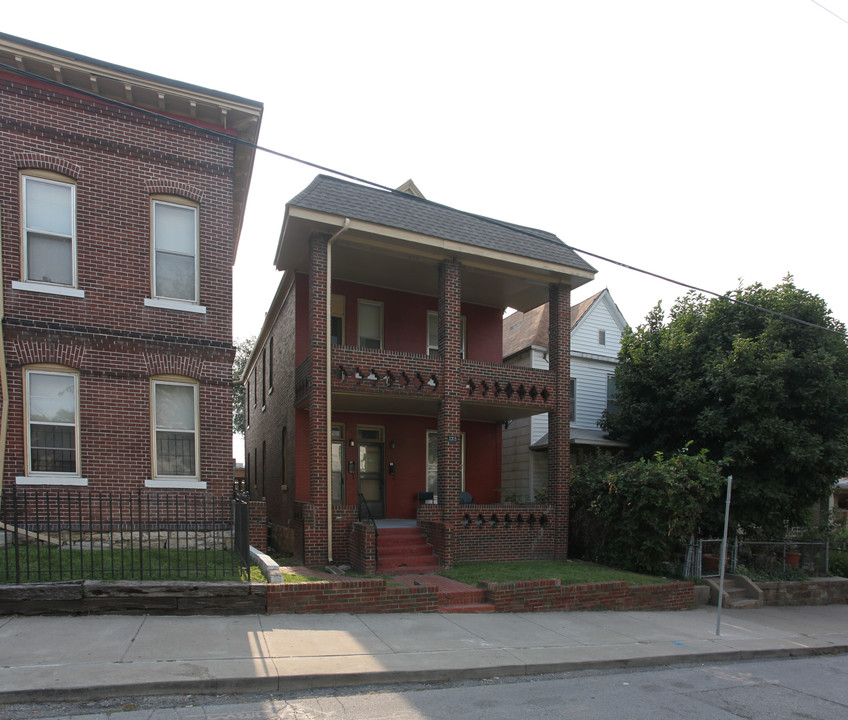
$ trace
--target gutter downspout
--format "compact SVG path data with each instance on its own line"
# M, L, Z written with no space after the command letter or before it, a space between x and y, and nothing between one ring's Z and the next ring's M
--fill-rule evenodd
M331 354L332 350L331 333L332 301L331 285L332 277L332 246L338 238L348 230L351 222L349 218L345 218L344 224L329 240L327 245L326 296L326 318L327 322L326 335L326 386L327 390L326 409L326 446L328 495L327 500L327 535L328 563L332 565L333 557L333 519L332 476L332 403L331 380ZM344 464L341 471L344 472Z

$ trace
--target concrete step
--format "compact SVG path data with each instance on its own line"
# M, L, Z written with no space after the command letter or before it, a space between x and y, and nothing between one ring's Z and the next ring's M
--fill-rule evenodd
M731 599L729 605L730 609L760 608L761 604L758 600L750 598L742 598L738 599Z

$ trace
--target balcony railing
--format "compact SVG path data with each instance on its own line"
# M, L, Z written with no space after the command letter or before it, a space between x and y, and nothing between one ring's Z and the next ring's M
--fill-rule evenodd
M333 347L331 358L331 384L334 391L380 393L411 397L439 397L444 380L441 358L382 350L376 351L353 347ZM554 380L550 371L474 361L461 361L460 376L464 384L466 398L479 403L538 408L540 413L552 407L555 398ZM310 361L308 357L297 367L295 375L295 403L307 400L312 384Z

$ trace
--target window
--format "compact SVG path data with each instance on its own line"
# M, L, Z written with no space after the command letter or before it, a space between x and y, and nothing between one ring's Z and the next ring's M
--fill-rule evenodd
M428 311L427 316L427 354L432 357L439 356L438 337L438 312ZM461 358L466 359L466 316L461 316Z
M359 347L371 349L381 349L383 345L383 307L382 303L360 300L358 304L358 323Z
M273 392L273 375L274 353L274 344L273 337L270 337L269 342L269 351L268 374L268 378L269 394Z
M603 329L599 329L598 332L598 341L599 345L605 345L606 343L606 339L605 330Z
M198 463L198 441L197 432L198 405L197 384L175 381L154 380L153 385L154 447L154 479L199 480Z
M152 219L154 252L153 293L156 298L194 303L198 302L198 274L197 269L198 251L198 209L192 205L154 200L152 204Z
M33 175L22 175L22 212L24 255L24 265L23 276L25 281L72 287L76 287L76 254L75 185L69 182L61 182Z
M426 436L426 491L434 493L434 498L437 502L438 496L438 431L427 431ZM461 491L465 490L465 472L466 438L465 433L461 433Z
M79 478L80 473L78 387L78 373L58 370L27 369L25 373L26 431L26 476Z
M262 407L264 411L266 404L266 379L267 375L266 370L267 370L266 361L266 348L263 348L262 355ZM264 474L263 477L264 480Z
M250 396L250 383L248 380L245 385L244 401L245 411L245 426L250 428L250 404L249 400Z
M607 377L607 404L606 408L607 412L611 414L616 412L617 408L616 387L616 382L615 375L609 374Z
M333 294L331 297L331 314L330 323L331 345L345 345L344 334L345 302L345 296Z
M569 388L570 396L570 421L576 421L576 378L570 378L570 390Z

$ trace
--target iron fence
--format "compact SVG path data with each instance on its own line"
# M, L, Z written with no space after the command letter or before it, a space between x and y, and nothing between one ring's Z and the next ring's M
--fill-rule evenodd
M90 579L115 580L205 580L238 579L248 563L239 556L236 545L236 501L229 498L215 498L203 493L171 492L144 489L128 492L104 492L81 488L12 487L4 492L0 509L0 583L45 582Z
M830 571L830 541L810 542L788 539L773 541L750 541L737 537L728 543L725 561L726 572L750 574L766 578L792 575L827 576ZM718 576L720 572L721 539L707 538L693 543L687 556L686 574L695 577L705 577Z

